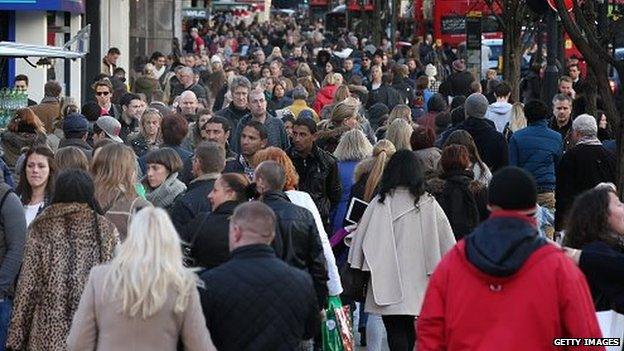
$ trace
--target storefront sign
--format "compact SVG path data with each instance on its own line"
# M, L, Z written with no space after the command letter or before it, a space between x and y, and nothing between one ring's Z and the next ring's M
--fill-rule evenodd
M182 11L182 16L186 18L201 19L207 19L209 16L209 10L204 8L184 8Z
M57 11L77 13L84 13L85 9L85 0L0 0L0 10L31 11Z

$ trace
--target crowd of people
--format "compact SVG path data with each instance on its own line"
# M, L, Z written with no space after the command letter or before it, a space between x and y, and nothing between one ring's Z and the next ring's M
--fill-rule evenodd
M122 52L112 47L102 61L102 73L92 81L93 96L84 104L63 96L56 81L45 83L45 99L17 112L0 138L2 149L0 195L0 342L9 350L123 350L176 350L322 350L321 321L330 296L352 306L361 345L380 351L385 333L390 350L551 349L554 338L601 337L595 310L624 311L622 268L624 264L624 204L617 198L615 144L604 113L589 115L578 63L570 62L552 101L542 101L539 91L542 64L536 61L520 85L522 101L511 101L511 86L490 71L481 82L468 71L457 49L435 45L430 34L406 50L373 45L351 33L331 37L319 24L306 29L289 17L274 17L271 24L232 23L217 15L211 25L189 29L189 43L174 46L168 56L156 51L149 59L138 58L129 74L115 63ZM351 217L354 200L367 205L360 219ZM21 74L16 81L28 88L28 79Z

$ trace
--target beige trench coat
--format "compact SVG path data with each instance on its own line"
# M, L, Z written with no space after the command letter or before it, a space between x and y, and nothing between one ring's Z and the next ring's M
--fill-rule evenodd
M368 287L365 308L367 312L382 315L411 315L415 316L419 314L426 290L429 277L444 254L454 246L455 241L449 221L434 197L428 194L422 195L415 207L414 196L405 188L398 188L387 196L383 204L379 202L379 195L374 198L365 212L354 236L348 260L352 267L371 272L371 280Z

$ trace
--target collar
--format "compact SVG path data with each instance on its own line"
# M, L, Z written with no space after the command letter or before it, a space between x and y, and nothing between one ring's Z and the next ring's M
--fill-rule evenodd
M269 246L265 244L252 244L240 247L230 252L231 259L242 259L265 258L274 258L276 257L274 249Z
M206 173L208 174L204 174L196 178L190 182L191 184L202 181L211 180L216 180L220 175L220 173Z
M298 106L307 107L307 104L305 100L301 99L295 99L292 104L292 106Z
M241 202L237 201L226 201L213 210L212 213L217 214L232 214L234 210Z
M266 200L274 200L290 202L290 200L284 191L269 191L263 194L262 194L261 198L263 202Z
M492 211L489 218L493 219L494 218L513 218L521 220L531 225L533 228L537 228L537 220L533 214L525 214L532 209L527 209L525 210L500 210ZM533 212L537 211L536 207Z

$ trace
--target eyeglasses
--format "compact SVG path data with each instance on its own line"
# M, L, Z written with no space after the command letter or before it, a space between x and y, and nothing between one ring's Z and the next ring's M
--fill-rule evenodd
M103 92L96 92L96 95L99 96L107 96L111 93L107 91Z

